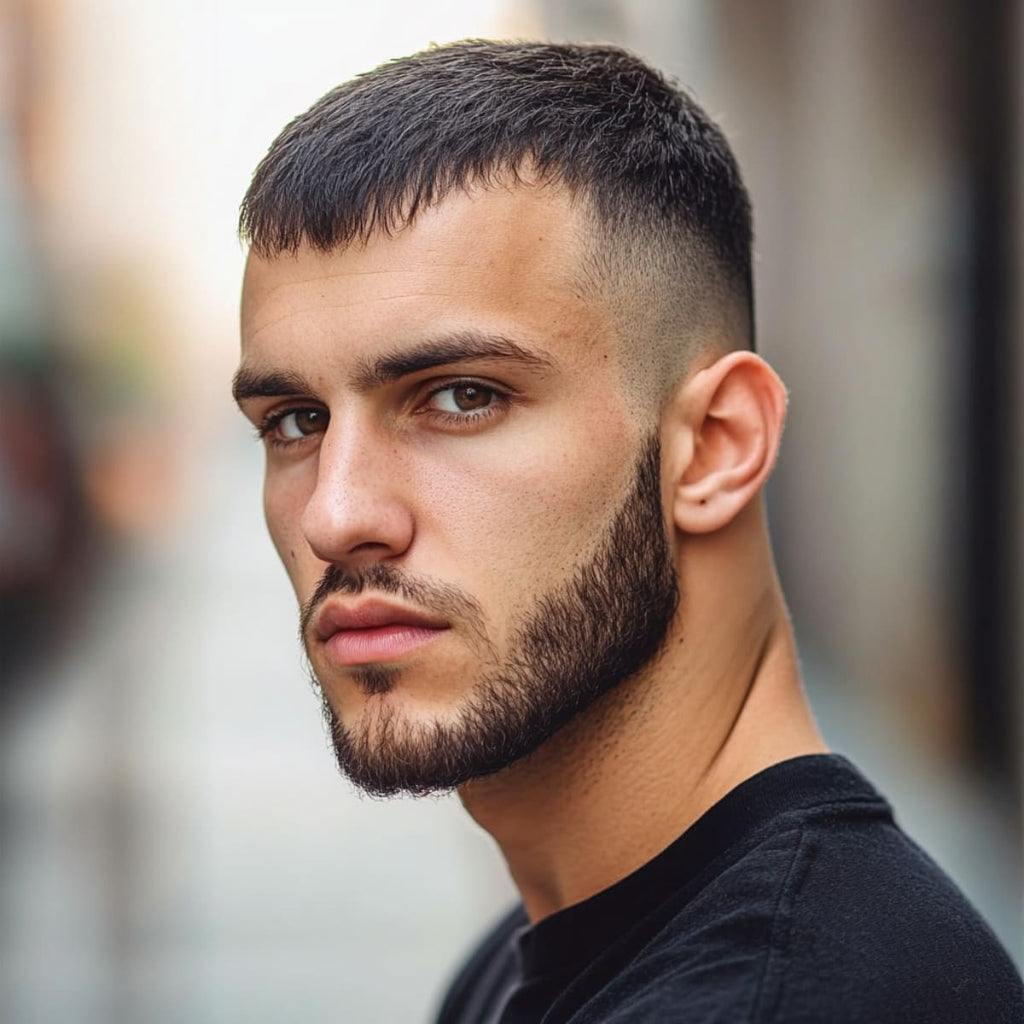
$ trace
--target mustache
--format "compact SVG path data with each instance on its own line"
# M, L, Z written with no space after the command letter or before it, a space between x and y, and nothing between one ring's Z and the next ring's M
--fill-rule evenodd
M436 616L462 622L482 639L486 637L483 611L479 603L460 589L429 577L411 576L386 563L377 563L358 570L348 570L336 564L328 565L309 599L302 606L300 616L300 638L305 642L318 609L326 599L334 595L357 596L367 591L395 596Z

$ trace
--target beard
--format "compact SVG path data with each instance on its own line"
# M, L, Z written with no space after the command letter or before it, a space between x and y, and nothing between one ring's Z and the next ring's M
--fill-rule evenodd
M376 564L354 573L330 565L302 613L302 636L309 652L309 624L319 603L333 593L357 594L367 589L400 595L435 613L465 624L491 654L454 720L410 722L383 701L352 728L342 723L319 686L325 719L340 770L357 786L373 796L422 795L452 790L472 779L495 773L534 751L564 725L610 690L638 673L658 656L679 603L678 581L670 556L661 504L659 443L655 437L645 443L637 460L632 488L587 561L576 568L570 579L538 600L534 610L514 632L505 659L497 659L486 637L480 605L457 589L401 573L390 565ZM351 673L366 694L385 694L394 686L403 671L400 667L369 664Z

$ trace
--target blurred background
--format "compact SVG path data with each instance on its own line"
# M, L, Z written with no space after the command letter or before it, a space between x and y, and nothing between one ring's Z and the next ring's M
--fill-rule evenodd
M236 211L252 170L283 123L350 74L430 44L470 36L617 41L635 49L689 85L733 140L756 205L759 345L791 387L790 423L769 498L776 544L814 702L827 736L889 794L904 825L957 880L1021 963L1021 771L1024 580L1022 282L1024 231L1024 20L1012 0L443 0L348 0L0 0L0 1019L8 1023L424 1022L467 944L513 896L495 849L451 800L370 802L337 778L295 642L295 604L260 521L261 451L228 398L243 252L235 237Z

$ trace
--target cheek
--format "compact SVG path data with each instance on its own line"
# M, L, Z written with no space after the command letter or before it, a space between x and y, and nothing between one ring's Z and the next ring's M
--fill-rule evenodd
M636 442L626 424L604 424L600 436L560 422L517 435L474 458L437 468L431 499L435 520L447 523L447 561L468 581L470 574L478 597L485 598L481 588L492 589L492 599L510 609L523 607L562 582L589 555L622 502L632 482Z
M263 496L264 518L274 546L298 595L302 598L304 578L308 574L320 572L311 563L319 564L304 541L301 526L303 512L308 499L307 490L300 481L287 481L273 475L268 474L264 482Z

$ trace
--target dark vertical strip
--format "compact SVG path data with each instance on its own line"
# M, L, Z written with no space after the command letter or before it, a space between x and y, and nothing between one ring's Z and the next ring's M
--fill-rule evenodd
M1019 6L1012 0L991 0L981 4L967 1L960 8L966 92L963 106L969 234L965 378L967 405L965 611L967 650L967 697L973 750L978 766L1009 794L1020 766L1016 722L1018 677L1015 642L1019 609L1015 609L1014 579L1019 559L1015 487L1019 459L1015 414L1023 396L1015 394L1015 262L1016 147L1020 130L1016 101L1015 18Z

